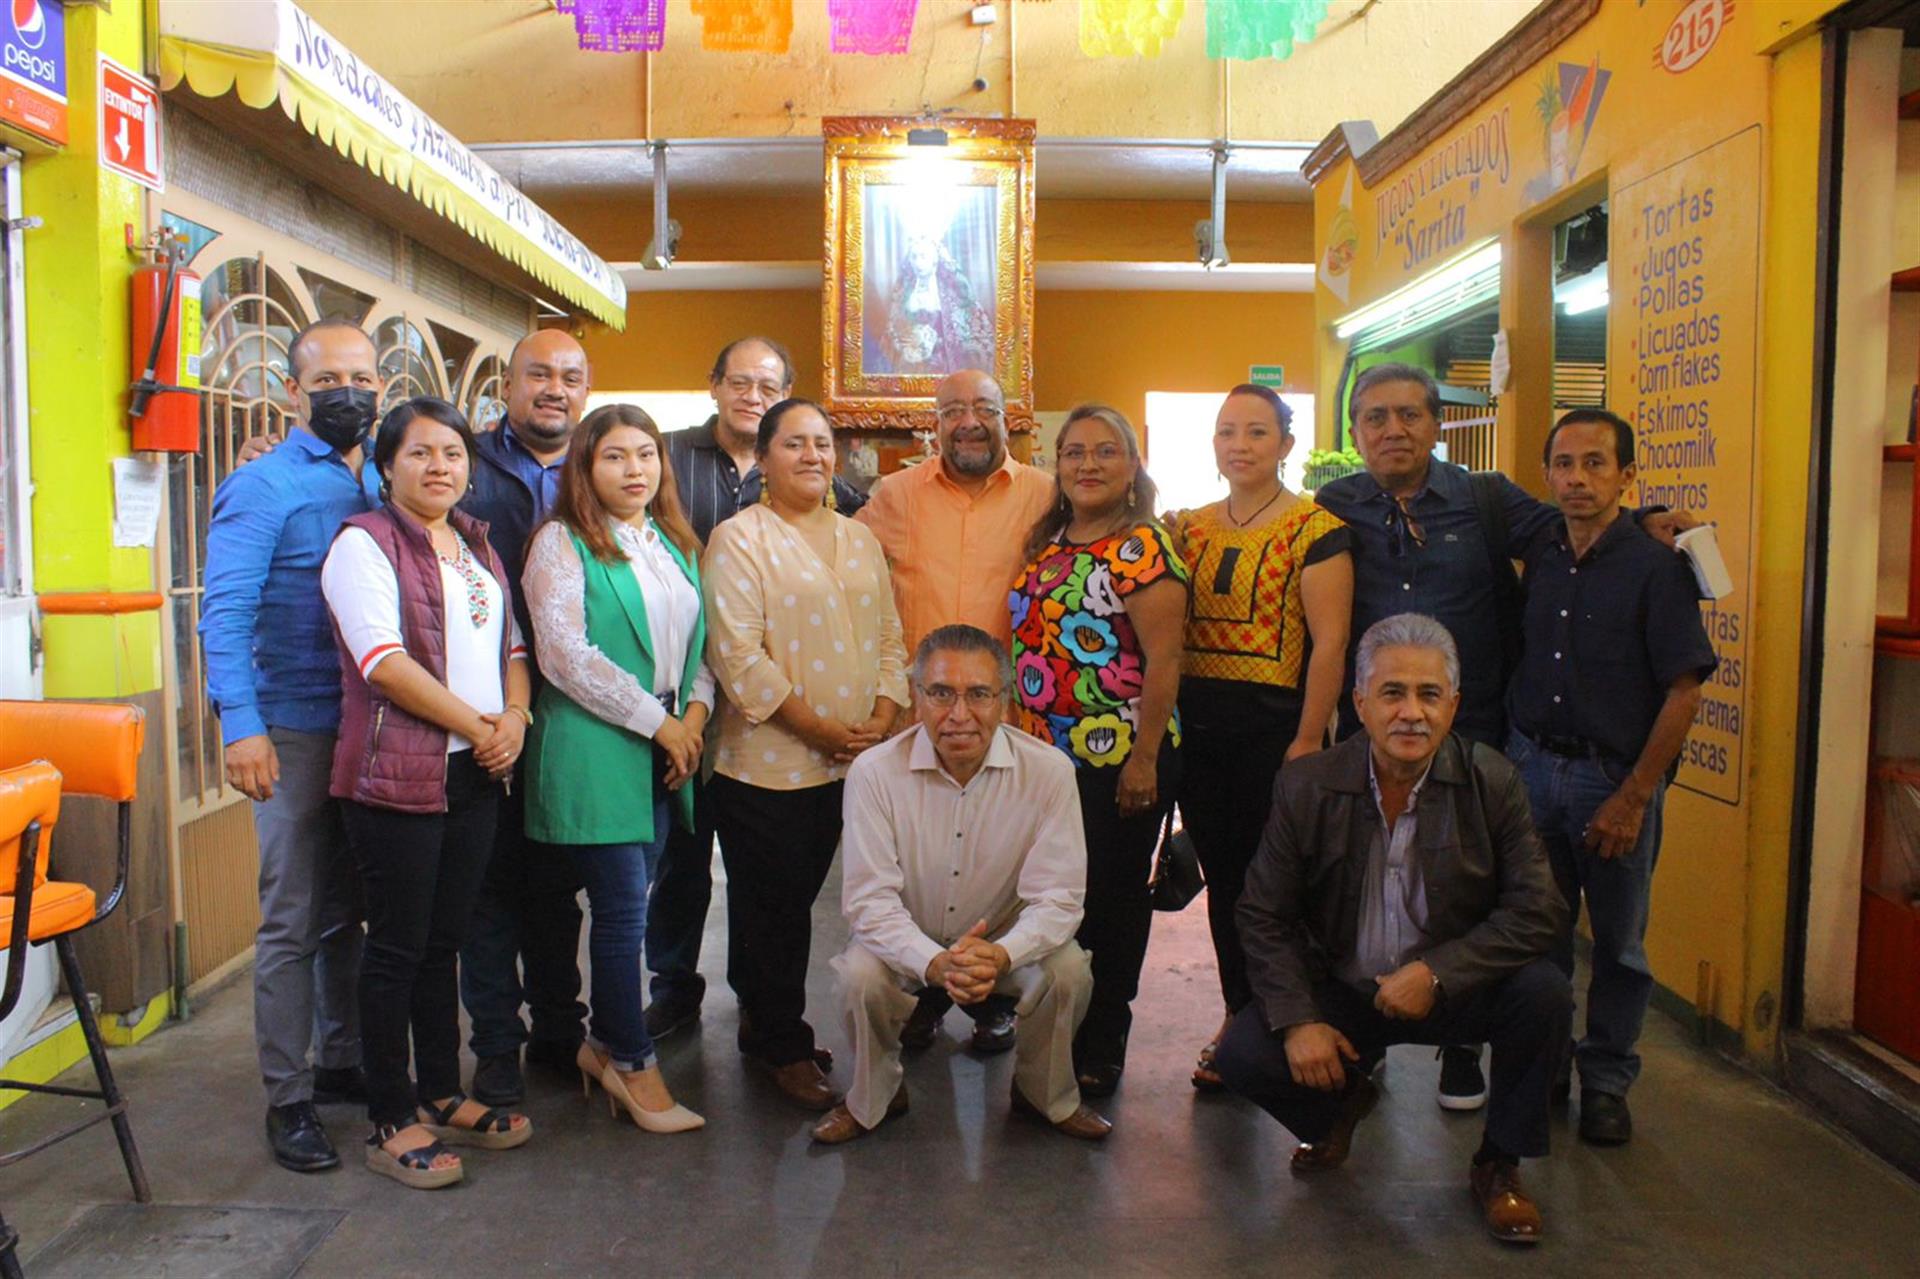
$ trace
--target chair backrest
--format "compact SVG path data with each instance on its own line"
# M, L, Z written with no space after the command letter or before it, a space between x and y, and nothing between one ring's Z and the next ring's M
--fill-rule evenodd
M22 832L37 819L41 829L34 879L36 885L46 882L50 836L59 814L62 778L58 769L43 760L0 771L0 895L12 895L15 890Z
M138 762L144 739L144 711L129 704L0 700L0 768L9 768L35 760L49 760L60 772L66 793L99 796L118 803L130 802L136 795Z

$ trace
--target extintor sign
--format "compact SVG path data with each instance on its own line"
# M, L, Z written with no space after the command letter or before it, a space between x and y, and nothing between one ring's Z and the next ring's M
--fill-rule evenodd
M162 161L160 92L154 84L103 55L99 59L99 159L102 166L160 193L164 188Z

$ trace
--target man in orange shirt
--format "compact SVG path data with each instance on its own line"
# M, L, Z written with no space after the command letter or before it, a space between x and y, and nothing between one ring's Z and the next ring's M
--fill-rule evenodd
M1010 641L1009 589L1022 568L1025 534L1054 499L1052 477L1013 459L1008 452L1003 391L988 373L969 368L949 375L936 387L939 457L884 477L856 517L877 536L887 556L908 651L939 626L963 623L977 627L1006 643Z
M1007 644L1011 639L1008 592L1023 566L1026 533L1055 499L1052 476L1014 460L1008 452L1004 394L987 372L965 368L946 377L936 386L938 457L884 477L855 517L876 535L888 560L907 650L913 653L927 634L943 626L967 623ZM975 1022L972 1042L976 1051L991 1053L1012 1049L1017 1034L1012 1000L996 995L966 1009ZM925 994L901 1036L904 1048L928 1047L952 1002L940 990Z

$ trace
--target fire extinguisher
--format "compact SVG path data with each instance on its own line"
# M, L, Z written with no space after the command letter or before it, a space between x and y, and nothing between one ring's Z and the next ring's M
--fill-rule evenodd
M201 277L179 265L182 247L163 241L157 252L158 261L135 268L132 277L132 382L129 410L132 420L132 447L137 451L197 452L200 438Z

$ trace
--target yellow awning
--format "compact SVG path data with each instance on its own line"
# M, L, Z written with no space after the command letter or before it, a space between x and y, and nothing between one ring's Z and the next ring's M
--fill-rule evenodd
M555 220L362 62L289 0L204 0L176 3L162 4L160 54L162 88L171 91L183 83L197 96L216 100L232 92L245 106L262 111L275 103L310 135L450 221L574 305L618 330L625 327L626 289L618 273Z

